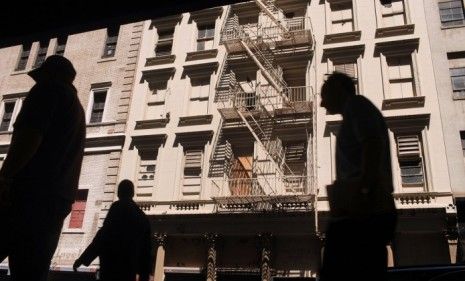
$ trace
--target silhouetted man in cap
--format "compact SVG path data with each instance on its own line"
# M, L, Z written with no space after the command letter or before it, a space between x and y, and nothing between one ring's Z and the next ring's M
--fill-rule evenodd
M1 231L8 236L0 242L1 260L8 256L12 280L46 280L51 260L58 242L64 219L69 214L77 190L84 149L85 135L85 115L73 83L76 73L71 62L64 57L55 55L47 58L42 65L29 73L36 83L29 92L17 117L10 146L7 157L0 172L0 206L2 213L9 212L6 224Z
M320 276L320 281L333 281L346 280L350 275L357 280L378 281L386 280L387 262L387 253L386 246L391 240L394 233L396 221L396 212L392 194L393 190L390 149L387 126L381 113L368 99L360 95L356 95L354 83L350 77L341 73L334 73L327 78L321 90L321 106L327 109L328 114L342 114L343 119L337 135L336 148L336 181L327 188L330 207L330 220L326 235L322 268Z
M132 182L128 180L122 180L118 187L118 201L114 202L110 208L102 227L97 233L92 242L75 262L73 266L75 271L81 265L88 266L96 257L100 257L100 272L101 280L106 281L132 281L136 280L136 276L139 275L139 281L148 281L151 269L151 233L149 221L145 214L136 204L133 200L134 192L134 186Z

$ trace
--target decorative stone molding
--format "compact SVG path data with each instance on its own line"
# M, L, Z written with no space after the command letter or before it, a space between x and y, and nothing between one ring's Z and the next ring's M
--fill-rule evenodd
M213 22L217 19L216 18L220 17L223 11L223 7L215 7L213 8L200 10L191 12L190 15L189 22L195 21L198 24L209 23Z
M188 76L191 78L199 78L208 77L212 74L217 71L219 64L216 60L215 62L200 63L194 64L185 65L184 68L182 77Z
M132 149L135 147L143 149L146 148L153 148L153 147L162 145L165 141L168 135L164 134L157 134L155 135L134 136L133 135L132 140L130 145L130 149Z
M166 127L170 120L169 118L159 118L161 119L142 120L136 121L135 129L144 129L161 128Z
M209 114L205 115L201 115L189 116L180 117L179 120L178 126L185 126L196 125L211 124L213 117L213 115Z
M178 14L178 15L169 16L156 19L152 19L150 26L150 30L151 29L154 27L158 29L165 29L172 28L178 24L181 20L182 18L182 14Z
M186 61L190 61L197 60L214 58L216 57L218 53L218 49L213 49L205 50L189 52L186 55Z
M165 247L167 238L167 234L165 233L155 233L154 236L155 242L156 242L158 247L163 246L161 247Z
M418 96L414 97L399 98L393 99L387 99L383 100L382 107L383 110L399 109L410 108L419 107L423 107L425 103L425 97L423 96Z
M406 52L410 52L417 49L419 44L419 38L411 38L413 39L398 40L383 42L379 42L375 44L375 54L383 53L386 54L397 54L395 53L405 54Z
M376 38L394 36L409 34L413 34L414 33L415 25L413 24L408 24L406 25L394 26L377 28L376 31Z
M153 57L147 58L146 61L145 66L151 66L163 64L167 64L174 63L176 57L173 53L172 55L168 55Z
M324 44L328 44L335 43L352 41L356 41L360 40L361 36L361 31L351 31L353 32L336 33L330 34L326 34L324 37Z
M149 82L163 82L168 80L173 76L175 72L175 68L173 67L166 67L166 68L146 70L142 71L142 80Z

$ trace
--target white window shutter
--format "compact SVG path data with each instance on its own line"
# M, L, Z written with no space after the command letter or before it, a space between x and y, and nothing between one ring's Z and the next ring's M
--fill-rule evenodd
M186 150L185 155L185 168L201 168L202 160L202 150L198 149L194 149L190 150Z
M412 136L398 136L397 139L397 146L398 154L399 158L416 158L421 156L421 150L419 137L415 135L410 135Z

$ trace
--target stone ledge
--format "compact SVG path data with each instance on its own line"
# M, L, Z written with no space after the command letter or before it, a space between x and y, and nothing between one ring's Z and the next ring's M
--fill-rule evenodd
M176 56L174 55L163 55L165 56L160 56L148 58L146 60L145 66L150 66L164 64L169 64L174 62L176 58Z
M218 49L214 48L216 49L203 50L199 51L188 52L186 56L186 61L200 60L203 59L215 58L216 57L218 53Z
M161 119L143 120L136 121L136 124L135 129L146 129L159 128L166 127L170 120L169 118L159 118Z
M326 34L324 37L324 44L337 43L341 42L356 41L360 40L361 36L361 31L351 31L353 32L349 32L330 34Z
M198 125L211 124L213 117L213 115L209 114L208 115L204 115L188 116L180 117L179 120L178 126L183 126Z
M405 25L386 27L378 28L377 27L375 36L376 38L393 36L409 34L413 34L414 33L415 25L413 24L407 24L409 25Z
M410 108L419 107L423 107L425 103L425 97L423 96L420 96L416 97L401 98L391 99L387 99L383 100L382 107L383 110L399 109Z

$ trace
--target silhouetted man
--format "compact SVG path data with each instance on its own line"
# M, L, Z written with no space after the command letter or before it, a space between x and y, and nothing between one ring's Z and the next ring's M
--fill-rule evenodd
M393 237L396 221L396 214L394 202L392 195L393 190L391 164L390 149L387 126L381 113L368 99L355 93L355 87L351 78L344 74L334 73L328 77L321 90L321 106L325 108L329 114L342 114L343 120L337 135L336 152L336 181L327 188L330 207L331 216L326 236L321 276L321 281L332 281L345 280L350 276L358 280L385 280L387 268L387 253L386 246Z
M138 274L140 281L148 281L151 268L151 234L150 225L148 219L144 213L136 204L133 200L134 192L134 186L132 182L128 180L123 180L118 187L118 201L114 202L110 208L102 227L97 233L92 242L75 262L73 266L75 271L81 265L87 266L98 256L100 259L100 272L101 280L108 281L135 281Z
M71 62L62 56L49 56L42 65L29 73L36 83L30 91L16 120L8 155L0 172L0 208L10 213L6 226L1 231L9 236L0 242L1 259L8 255L12 280L46 280L51 260L57 245L64 219L70 212L77 188L83 156L85 139L85 115L73 83L76 73Z

